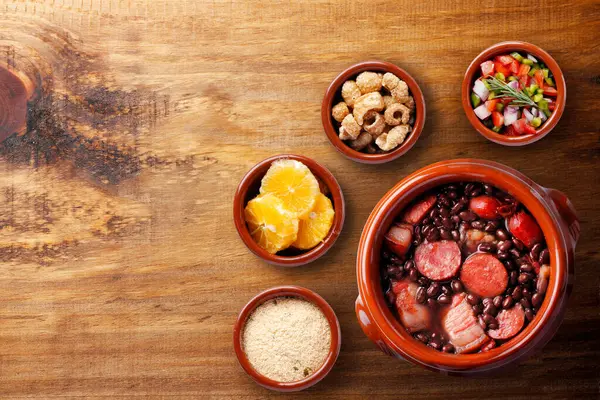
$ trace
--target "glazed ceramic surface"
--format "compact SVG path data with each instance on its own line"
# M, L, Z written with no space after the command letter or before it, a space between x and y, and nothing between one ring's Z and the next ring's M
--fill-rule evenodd
M475 129L482 135L488 139L496 143L509 146L521 146L535 142L541 139L554 129L563 114L566 102L566 86L564 76L557 62L545 51L539 47L530 43L515 41L504 42L498 43L486 49L477 56L468 67L462 85L462 104L467 117ZM556 107L547 121L542 124L535 134L515 136L509 136L497 133L486 127L475 114L470 100L470 96L474 81L480 74L480 64L485 61L489 60L496 56L509 53L516 51L523 53L528 53L540 60L550 69L554 77L556 87L558 94L556 100Z
M553 336L563 319L567 298L572 286L574 274L574 249L579 236L579 222L572 204L562 192L540 186L516 170L495 162L471 159L461 159L436 163L419 170L402 180L387 193L374 208L366 223L360 240L357 258L357 273L359 293L356 303L356 314L363 331L383 352L414 363L435 371L463 375L489 372L521 361L544 346ZM551 271L549 287L543 303L534 320L521 332L508 342L485 353L455 355L436 351L415 340L401 325L386 305L380 282L380 253L384 235L400 212L415 198L426 191L443 184L458 181L475 181L488 183L511 194L529 210L542 228L551 256Z

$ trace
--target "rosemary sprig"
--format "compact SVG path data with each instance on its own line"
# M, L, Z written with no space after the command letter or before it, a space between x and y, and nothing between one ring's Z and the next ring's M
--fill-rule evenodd
M517 90L511 87L506 83L501 81L495 77L491 77L486 80L491 90L499 93L500 97L508 97L513 99L509 105L522 106L537 106L535 102L525 93L523 91Z

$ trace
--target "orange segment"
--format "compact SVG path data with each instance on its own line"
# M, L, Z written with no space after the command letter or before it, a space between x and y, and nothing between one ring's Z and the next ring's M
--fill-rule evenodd
M273 194L282 200L286 209L293 213L300 219L306 218L314 206L318 195L320 192L318 183L316 179L309 169L302 163L295 160L281 159L273 162L271 166L263 178L261 184L260 193L265 194L269 193Z
M335 213L330 199L319 192L315 206L309 214L307 219L300 220L298 233L296 241L291 245L299 249L311 249L321 242L328 234L332 226Z
M298 219L284 207L282 200L271 194L266 194L255 198L249 201L245 209L245 219L252 237L260 247L273 254L288 247L296 240L299 226Z

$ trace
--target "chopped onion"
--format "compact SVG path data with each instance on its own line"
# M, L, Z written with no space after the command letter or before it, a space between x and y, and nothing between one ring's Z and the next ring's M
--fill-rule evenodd
M491 113L487 108L485 104L481 104L481 105L474 109L474 111L477 116L480 120L483 120L487 118L491 115Z
M482 101L486 101L489 95L489 91L482 81L480 80L476 80L474 84L473 91Z
M520 89L519 82L515 80L511 81L507 84L507 85L512 88L516 90L518 90Z
M528 122L529 122L534 118L532 114L529 110L525 109L523 109L523 114Z
M538 109L534 107L531 110L531 115L532 113L533 117L537 117L538 115Z
M536 63L538 62L536 58L530 54L527 54L527 58L533 62Z
M518 119L518 107L512 106L506 106L504 110L504 125L507 126L511 125L514 122Z
M543 122L547 120L547 118L544 112L540 111L538 114L538 116L541 120Z

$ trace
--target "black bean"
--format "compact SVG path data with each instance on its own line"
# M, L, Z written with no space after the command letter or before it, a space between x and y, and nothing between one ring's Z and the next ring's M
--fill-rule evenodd
M471 226L475 229L481 230L485 227L485 223L481 220L476 220L478 221L473 221L471 224Z
M415 297L417 302L421 304L425 303L426 299L427 299L425 287L421 286L419 286L416 292L416 296Z
M511 271L510 276L510 284L511 286L515 286L517 284L518 280L518 275L519 275L517 271Z
M500 251L497 252L497 257L501 260L505 260L509 259L510 255L508 252Z
M458 196L457 192L454 190L449 190L447 193L448 198L452 199L456 199Z
M458 293L462 292L463 290L463 285L460 281L455 279L456 280L452 280L451 285L453 292Z
M525 309L525 316L528 321L529 321L533 320L534 316L534 315L533 311L529 308Z
M522 295L523 297L529 299L527 300L531 300L532 296L532 294L530 290L526 288L523 288L522 293Z
M513 248L508 251L511 256L516 259L517 257L518 259L521 255L518 249Z
M469 222L465 221L461 221L459 225L461 229L466 230L470 229L471 226Z
M504 260L504 264L506 268L506 269L511 271L515 269L516 265L513 260L508 259L510 260Z
M541 251L539 256L539 260L538 260L540 264L549 264L550 260L550 254L548 249L546 248Z
M438 198L438 204L445 207L449 207L450 205L450 201L446 195L444 194L440 194Z
M437 215L434 219L434 225L435 227L439 227L442 226L442 218L438 216Z
M423 276L422 276L418 279L418 283L423 286L428 286L430 282L429 279Z
M513 302L513 301L512 297L509 296L505 296L503 301L502 304L502 308L504 309L508 309L512 306Z
M409 280L413 281L411 282L416 282L418 279L418 273L416 269L411 269L409 273Z
M496 322L495 324L491 324L487 327L491 330L495 330L499 328L499 326Z
M484 231L489 233L497 231L496 230L497 226L491 221L489 222L488 222L484 228Z
M468 193L472 192L475 187L476 186L472 183L469 183L465 185L464 192L466 194L470 194Z
M483 320L483 316L479 316L478 318L478 322L482 328L483 329L485 330L487 327L487 323L486 325L484 318Z
M411 259L412 260L407 260L404 265L404 269L408 271L415 268L415 264L413 260Z
M542 304L544 298L542 294L537 293L533 295L531 301L532 305L537 308Z
M427 240L427 241L432 242L437 241L439 238L439 232L437 229L433 229L429 231L426 236Z
M451 297L445 294L443 294L438 297L438 302L441 304L450 304L452 301Z
M421 332L420 332L415 335L415 338L424 343L426 343L430 340L429 339L425 333Z
M427 288L427 296L430 297L435 297L440 293L441 289L440 283L434 282Z
M505 230L501 229L497 229L495 233L496 237L500 240L507 240L509 239L509 235L508 234Z
M421 221L421 225L427 225L431 223L431 218L427 217L425 218Z
M530 279L530 275L526 273L521 273L519 276L518 280L519 284L526 284Z
M451 220L456 224L461 222L459 221L461 221L459 216L457 215L453 215L451 218Z
M519 286L517 286L513 291L511 296L515 302L520 300L522 297L522 288Z
M472 310L473 310L475 314L481 314L483 311L483 305L479 304L472 306Z
M497 248L502 251L507 251L512 248L513 243L511 242L513 241L504 240L499 242L498 241Z
M403 274L403 269L401 266L395 265L388 265L387 269L386 273L387 271L388 276L393 277L395 277Z
M393 254L389 252L384 250L382 253L382 258L388 260L389 260L392 255Z
M481 243L477 246L477 250L483 252L491 252L494 250L492 245L489 243Z
M431 347L437 350L439 350L442 348L442 344L440 340L437 338L433 338L435 339L430 340L428 344Z
M493 323L497 324L497 320L492 315L488 314L484 314L483 317L483 319L487 326Z
M493 298L493 305L497 308L501 308L502 306L503 299L501 295L499 295Z
M528 264L522 264L520 267L520 271L523 272L532 272L534 269L532 265Z
M448 208L446 207L440 209L439 213L441 217L445 218L450 216L450 212Z
M436 217L438 213L438 210L435 208L431 210L429 214L429 217L432 219Z
M491 316L495 316L497 313L497 308L492 303L488 303L490 304L485 305L483 311L483 313L493 315Z
M445 228L440 228L439 231L439 236L444 240L450 240L452 239L452 235L450 230Z
M480 188L477 188L473 190L469 193L470 198L471 197L475 197L479 196L482 192Z
M533 245L530 251L530 257L534 260L538 259L540 253L543 247L544 246L540 243L537 243Z
M473 294L468 294L467 297L467 302L471 305L476 305L480 302L480 298L477 296Z
M487 297L482 300L483 305L485 306L489 304L493 303L493 298L489 298Z
M453 222L450 218L446 217L442 218L442 226L447 229L450 229L454 227L454 223Z
M531 308L531 303L527 298L523 297L520 301L521 305L525 308Z
M467 210L459 213L459 218L460 216L461 220L469 222L473 221L477 219L477 217L472 211L468 210Z
M460 237L460 235L459 231L455 230L453 230L452 232L451 230L452 238L455 241L459 241Z
M525 248L524 244L518 239L516 238L512 238L513 243L516 248L521 251Z
M493 192L493 187L491 185L485 184L484 185L484 190L487 195L491 195Z
M449 343L447 343L442 347L442 351L447 353L451 353L455 350L453 345Z
M429 298L427 301L427 305L432 308L436 306L436 300L432 298Z

